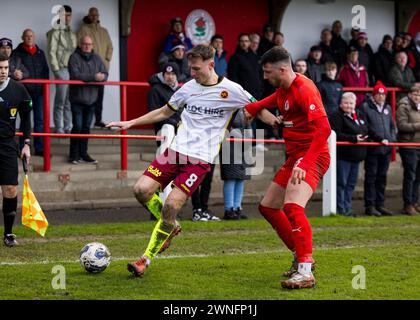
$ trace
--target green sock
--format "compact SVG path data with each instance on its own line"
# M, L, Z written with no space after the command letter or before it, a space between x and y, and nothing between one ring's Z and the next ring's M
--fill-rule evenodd
M144 254L144 256L148 257L151 260L156 256L163 245L167 239L168 239L174 228L174 225L170 224L167 223L162 220L159 220L156 224L151 236L148 246Z
M145 208L152 214L154 215L157 220L158 220L161 218L161 214L163 206L163 203L159 196L156 194L154 194L151 199L144 204Z

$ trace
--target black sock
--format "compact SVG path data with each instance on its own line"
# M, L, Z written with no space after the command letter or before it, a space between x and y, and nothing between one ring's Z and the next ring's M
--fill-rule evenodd
M3 205L4 225L4 235L13 233L12 232L12 230L16 214L17 206L17 197L13 198L4 198L3 196Z

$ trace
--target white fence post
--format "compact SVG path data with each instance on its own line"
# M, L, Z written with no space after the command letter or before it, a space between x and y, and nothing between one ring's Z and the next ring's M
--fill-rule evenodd
M336 214L337 210L336 209L337 205L336 200L337 191L336 186L336 169L337 171L336 160L337 155L336 150L337 149L336 142L336 133L332 130L328 141L331 159L330 165L328 170L324 176L323 179L322 207L322 216L328 216L332 214Z
M175 130L174 126L166 124L164 124L160 132L160 135L165 137L165 140L161 142L160 148L159 148L157 153L160 154L164 152L170 145L175 136ZM165 189L164 188L163 192L159 193L159 197L160 197L163 203L165 203L166 199L171 191L172 190L170 182Z

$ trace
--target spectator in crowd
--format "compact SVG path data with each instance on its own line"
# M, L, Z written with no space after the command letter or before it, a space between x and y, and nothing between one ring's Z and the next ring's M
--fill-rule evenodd
M357 45L356 47L358 51L359 55L359 64L365 66L369 76L369 82L373 84L373 74L372 70L373 58L373 51L369 43L368 42L368 38L366 33L364 32L359 32L357 39Z
M185 50L185 46L179 41L174 43L174 46L171 50L170 54L162 53L161 54L158 62L161 69L163 69L164 65L169 62L176 63L179 69L179 75L178 80L181 84L191 80L190 69L188 65L188 62Z
M273 41L274 45L279 47L283 47L285 39L284 41L284 34L281 32L275 32L274 34Z
M93 39L89 36L85 36L80 39L79 47L76 50L70 57L68 67L71 80L80 80L86 82L99 82L106 81L108 77L108 72L100 56L93 51ZM71 134L89 134L99 93L99 85L70 85L69 97L71 104L72 118L73 126ZM96 164L98 160L92 159L88 153L88 138L72 138L70 142L69 162L74 164L85 163Z
M352 208L352 195L357 182L359 167L360 162L364 160L366 155L366 147L356 146L339 146L337 149L337 210L339 215L350 216L354 215ZM367 140L368 129L363 119L355 108L357 99L355 94L351 92L345 92L342 97L339 109L334 112L330 118L331 128L337 133L337 141L347 141L355 143L359 142L363 142Z
M259 45L258 52L259 56L261 56L270 49L275 46L274 45L273 41L274 35L274 29L271 24L265 24L263 28L263 35Z
M227 75L227 70L228 64L226 58L226 52L223 48L223 42L224 40L222 35L216 34L211 39L211 44L216 50L214 61L215 61L215 70L217 74L217 75L226 77Z
M258 58L250 49L250 39L248 34L241 33L238 38L238 45L234 54L230 59L228 66L228 76L230 80L238 83L254 97L258 100L262 98L262 70Z
M65 15L65 22L64 27L59 26L50 30L47 34L47 51L51 69L54 74L56 80L69 80L70 76L68 70L68 61L71 55L75 50L77 46L77 38L75 33L71 29L72 9L69 5L64 5ZM72 125L71 114L71 108L69 98L69 85L64 84L62 85L56 85L56 90L54 104L54 111L53 116L56 133L70 133Z
M294 66L294 70L295 72L306 76L309 77L307 72L308 70L307 61L303 59L299 59L295 61Z
M258 51L260 43L260 37L259 35L255 33L252 33L249 35L251 43L250 47L251 51L258 55Z
M331 46L333 50L334 54L334 59L339 69L341 66L345 64L346 59L346 55L347 45L346 41L342 38L341 33L343 28L342 25L341 21L337 20L333 22L332 27L332 35Z
M23 42L19 44L17 48L13 51L12 56L20 58L23 64L29 73L29 78L34 79L49 79L49 69L45 54L36 44L36 40L35 33L30 29L23 30L22 38ZM42 85L38 84L25 84L26 87L32 99L33 107L34 132L44 132L44 121L43 106L44 102ZM34 140L35 155L39 156L43 156L43 138L37 136Z
M344 87L358 87L363 88L368 87L368 75L365 66L359 64L358 58L358 50L354 47L349 47L347 54L347 62L339 73L338 80ZM365 93L361 92L356 93L357 100L356 107L359 107L363 101L365 97Z
M245 154L251 151L244 148L249 145L241 142L227 142L225 141L222 146L222 151L220 154L220 160L221 178L224 182L223 190L225 211L224 216L224 220L230 220L247 219L247 215L243 213L242 206L242 201L244 190L245 181L250 179L250 176L246 174L247 165L245 159ZM251 136L246 136L249 131L244 129L251 129L246 123L243 112L239 111L232 123L232 129L230 133L230 137L235 138L251 138Z
M411 34L407 32L403 32L403 37L402 50L406 52L408 57L408 65L413 71L416 67L416 61L415 56L413 50L413 42Z
M238 83L256 99L259 100L263 97L264 86L263 84L262 69L259 63L259 58L257 54L253 53L250 49L250 43L249 34L241 33L238 38L238 45L234 55L231 56L228 67L228 76L230 80ZM264 123L257 118L253 123L254 134L256 134L256 129L265 129L266 127ZM263 144L258 143L256 146L257 150L262 151L269 151Z
M331 46L332 34L330 30L328 29L323 29L321 33L320 41L319 46L321 47L322 53L322 61L323 63L327 62L334 61L334 52L332 47Z
M193 45L191 39L187 37L184 33L183 20L179 17L175 17L171 20L170 25L170 30L164 41L164 48L163 52L167 53L167 54L171 53L172 48L176 45L174 44L177 43L181 42L184 47L185 47L186 51L192 49Z
M373 69L376 80L380 81L387 86L391 86L391 85L388 79L388 73L390 69L394 62L393 47L393 41L391 35L385 35L383 38L382 43L379 47L377 52L374 56L374 65Z
M324 65L321 61L322 55L322 50L320 46L316 45L310 48L310 50L307 61L307 73L309 77L314 83L319 83L322 79L322 75L324 72Z
M179 69L177 65L172 62L168 62L163 66L162 71L158 73L153 75L148 81L151 87L148 93L147 99L148 107L149 112L156 109L160 108L168 102L173 94L175 92L179 89L178 80ZM178 126L180 119L180 115L183 110L179 110L179 111L169 118L164 121L154 124L155 134L158 134L164 124L172 125L175 129L175 133ZM158 148L162 142L156 140Z
M13 47L13 43L11 39L6 38L2 38L0 41L0 53L8 57L9 59L9 77L17 81L23 80L24 79L29 78L29 72L23 64L21 59L17 56L12 54Z
M88 10L88 15L84 17L81 25L77 33L78 40L85 36L88 36L92 39L94 47L93 48L95 53L100 56L105 66L107 74L109 73L111 58L112 60L113 48L111 39L107 29L101 26L99 18L100 17L98 8L93 7ZM106 127L102 119L103 102L105 86L99 86L98 97L95 107L95 126L101 128Z
M413 53L416 60L416 67L413 71L416 79L416 81L420 82L420 32L417 32L416 36L414 40L413 49Z
M395 52L398 52L403 50L403 35L399 34L398 34L394 36L394 39L393 48Z
M325 74L322 75L322 81L318 82L317 86L320 92L327 116L330 117L338 108L340 104L341 97L343 93L343 87L340 83L336 81L337 69L337 65L333 62L327 62L325 65Z
M403 38L403 47L406 48L410 48L410 50L413 44L413 39L412 35L408 32L405 32Z
M395 54L394 62L395 62L389 71L388 78L391 85L396 87L400 87L404 89L408 90L415 84L420 84L420 83L416 83L416 80L412 71L408 66L408 59L407 55L405 51L400 51ZM397 100L401 99L405 94L397 92Z
M375 85L371 96L362 103L360 110L368 126L370 141L379 142L385 146L377 146L367 148L367 154L365 160L364 198L365 204L365 214L376 216L389 216L394 214L384 207L387 176L387 173L391 158L391 147L387 146L389 142L396 142L396 131L392 117L390 105L386 103L387 92L387 88L382 82L378 81Z
M258 119L252 122L252 127L254 131L254 137L257 129L265 129L265 138L274 140L276 135L273 127L266 124ZM255 53L260 61L261 57L258 52L259 52L260 36L255 33L251 33L250 36L251 43L250 47L251 51ZM264 98L274 93L276 88L270 84L267 80L263 79L263 93L262 97ZM278 112L277 106L272 108L266 108L276 116ZM258 149L267 151L268 149L261 144L257 144Z
M357 47L358 40L358 36L360 31L360 28L358 27L352 27L350 31L351 38L349 42L349 46Z
M404 203L402 214L410 215L412 216L420 213L420 207L418 204L418 197L420 181L420 148L404 147L399 147L399 151L404 169L402 195ZM407 142L420 143L420 86L417 85L410 88L408 95L399 101L396 115L398 132L398 142Z

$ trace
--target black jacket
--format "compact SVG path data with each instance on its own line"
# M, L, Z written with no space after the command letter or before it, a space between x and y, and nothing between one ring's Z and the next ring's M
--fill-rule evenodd
M259 56L261 56L269 50L274 47L274 43L267 39L268 38L262 37L260 41L260 43L257 51Z
M238 83L254 97L255 99L260 100L262 97L263 92L262 75L262 69L259 63L258 56L254 53L250 51L248 52L243 51L239 46L236 50L234 55L230 58L228 66L228 78L233 81Z
M358 111L356 111L359 120L358 123L350 117L343 112L341 107L334 112L330 118L329 118L332 130L336 131L337 137L337 141L346 141L356 143L357 141L357 135L361 134L366 135L368 134L368 128L363 118ZM352 162L359 162L364 160L366 156L367 151L367 147L357 146L337 146L337 159Z
M346 60L347 43L346 42L341 36L336 36L333 32L333 36L331 42L331 47L333 51L334 55L334 61L336 62L338 69L345 64Z
M376 106L370 97L363 102L359 108L362 115L366 122L368 126L370 141L376 142L380 142L385 139L391 142L396 142L396 134L394 121L393 121L391 112L391 108L389 104L385 104L385 105L381 113L378 110ZM391 152L391 147L383 146L379 146L377 147L368 147L368 155L385 155Z
M324 74L321 82L317 83L317 86L320 92L324 106L329 118L333 112L339 108L339 106L343 92L343 86L338 82L329 78Z
M163 78L161 72L152 76L148 81L151 86L147 96L148 106L148 112L158 109L166 104L174 93L176 91L180 88L179 87L173 88L164 83ZM183 110L178 110L176 113L166 120L155 124L155 129L157 133L164 124L171 124L176 128L180 120L180 115Z
M224 141L221 148L220 156L220 160L221 180L228 180L236 179L241 180L249 180L251 176L246 174L247 168L251 166L246 163L245 153L249 154L250 143ZM229 137L236 138L250 138L253 136L244 136L249 133L250 130L245 131L244 129L249 129L245 121L244 115L242 110L239 110L236 115L232 123Z
M49 68L47 62L46 57L43 51L36 45L37 51L34 55L32 55L24 49L23 43L20 43L17 48L13 52L13 56L20 58L23 64L26 68L29 73L29 78L34 79L49 79ZM43 94L43 86L38 84L25 84L28 91L31 96L38 96Z
M381 45L379 48L377 53L375 53L374 58L373 69L376 81L380 80L385 86L389 86L391 85L389 81L388 74L388 73L394 62L394 56L392 52L386 49Z
M95 75L100 72L106 74L105 81L107 81L108 73L104 64L100 56L93 52L89 54L84 52L78 47L75 52L70 57L68 67L71 80L80 80L86 82L95 82ZM91 105L97 101L98 97L99 89L98 85L70 85L69 94L69 98L70 102L85 105Z
M322 57L321 59L322 63L329 62L334 62L334 51L331 45L326 45L325 43L321 42L319 44L322 50Z

